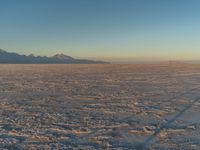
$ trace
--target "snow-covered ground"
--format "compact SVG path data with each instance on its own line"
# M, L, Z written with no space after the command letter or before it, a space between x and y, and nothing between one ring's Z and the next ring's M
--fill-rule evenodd
M11 149L51 149L81 149L144 149L151 150L155 149L159 150L174 149L192 149L196 150L200 149L200 99L200 65L173 64L151 65L112 65L107 65L0 65L0 148Z

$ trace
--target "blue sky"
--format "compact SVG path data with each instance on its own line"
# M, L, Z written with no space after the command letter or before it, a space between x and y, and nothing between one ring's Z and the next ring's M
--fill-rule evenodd
M23 54L28 54L33 53L37 55L52 55L58 52L67 54L76 57L80 57L102 59L131 60L135 59L142 60L154 60L189 59L200 59L200 1L198 0L111 0L0 0L0 48L10 51L14 51Z

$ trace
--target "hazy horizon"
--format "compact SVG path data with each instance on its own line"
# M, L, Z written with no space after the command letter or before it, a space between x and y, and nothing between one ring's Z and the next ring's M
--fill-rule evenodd
M51 56L57 53L63 53L78 58L87 58L101 60L122 62L135 60L140 61L145 61L190 60L200 60L200 48L199 41L200 23L199 19L200 13L200 1L196 0L192 1L186 0L174 0L164 1L154 0L150 1L146 0L109 0L111 1L104 0L100 1L88 0L56 0L1 0L0 11L0 22L1 26L0 31L2 36L0 38L0 48L12 52L28 55L32 53L36 55L45 56Z
M27 55L25 56L33 55L37 57L38 56L44 57L45 56L50 57L54 56L58 54L62 54L73 57L73 58L80 59L86 59L100 61L104 61L116 64L128 64L149 63L154 63L177 62L183 62L188 63L186 62L196 63L200 64L200 59L189 59L173 58L174 57L168 58L150 57L117 57L108 57L110 56L102 57L82 57L84 56L80 57L71 55L69 55L66 53L58 51L48 55L44 55L32 53L19 53L16 51L7 50L3 49L0 48L0 50L3 50L10 53L16 53L22 55Z

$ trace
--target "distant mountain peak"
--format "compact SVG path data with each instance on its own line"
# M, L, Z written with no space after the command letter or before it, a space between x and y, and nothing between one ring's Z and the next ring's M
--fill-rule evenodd
M34 54L29 54L31 55L27 55L30 57L35 57Z
M15 53L7 52L1 49L0 50L0 63L7 64L106 64L109 62L97 61L82 59L76 59L72 57L68 56L64 54L57 54L51 57L43 56L45 57L37 56L37 57L32 54L28 55L29 56L23 55L22 55Z
M5 53L7 51L0 49L0 53Z
M60 53L62 54L57 54L51 57L54 58L62 60L73 60L74 58L73 57Z

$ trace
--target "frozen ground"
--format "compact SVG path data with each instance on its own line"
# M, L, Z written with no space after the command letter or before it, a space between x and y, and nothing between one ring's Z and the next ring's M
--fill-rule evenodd
M121 149L168 150L183 149L200 150L200 103L198 99L200 96L200 65L167 65L163 64L161 65L0 65L0 149L52 149Z

